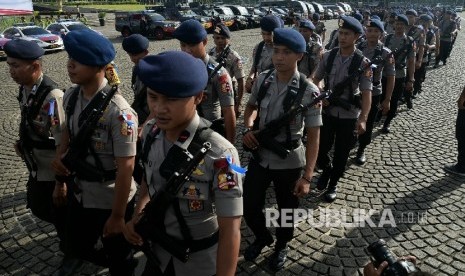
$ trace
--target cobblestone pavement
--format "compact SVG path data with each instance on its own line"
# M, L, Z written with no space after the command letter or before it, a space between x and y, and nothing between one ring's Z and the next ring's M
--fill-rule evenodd
M380 211L369 216L376 225L344 226L317 226L305 221L298 224L286 266L278 275L360 275L362 266L369 261L365 246L380 238L385 239L396 255L412 254L418 258L420 267L437 275L465 275L465 255L463 251L465 243L465 195L464 179L446 174L442 169L444 165L455 161L456 149L454 130L456 111L455 101L463 86L464 36L461 32L448 65L428 72L423 94L414 102L414 109L407 111L404 105L392 125L392 133L388 135L381 134L375 129L375 140L367 149L368 162L362 167L350 163L345 176L341 181L337 200L331 204L322 202L319 194L313 192L301 201L304 209L314 209L313 217L317 218L328 208L335 210L345 209L349 218L356 209L375 209ZM60 263L62 255L59 251L54 227L35 218L25 207L25 185L27 178L26 168L15 154L12 146L17 137L20 116L16 99L17 86L9 77L6 62L0 62L0 96L0 124L1 128L0 149L0 275L53 275ZM110 23L105 27L95 27L113 41L118 52L116 60L123 83L121 88L128 100L132 101L129 85L132 65L120 46L121 38ZM70 86L65 67L67 56L65 52L46 55L44 59L45 72L54 79L64 88ZM260 41L259 29L236 32L232 34L233 48L249 59L246 66L250 67L252 47ZM239 275L267 275L272 274L267 268L267 259L272 251L268 248L254 263L240 260L237 271ZM165 50L179 48L177 40L151 41L150 50L155 53ZM377 227L383 209L390 209L395 219L396 226ZM86 263L81 275L107 275L107 270ZM243 225L241 251L253 240L251 232ZM276 202L270 189L266 208L273 208ZM238 141L237 145L245 163L247 154L243 154ZM328 21L329 29L335 28L335 21Z

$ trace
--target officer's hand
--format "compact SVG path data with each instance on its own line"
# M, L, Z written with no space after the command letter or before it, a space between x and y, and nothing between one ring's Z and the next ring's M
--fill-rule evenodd
M128 242L134 245L142 246L143 245L143 241L142 239L135 230L134 226L137 222L139 219L138 215L137 217L136 215L134 218L129 221L126 225L125 229L123 233L125 237Z
M330 104L330 102L326 99L324 99L320 102L322 102L322 106L325 107L329 106Z
M409 92L411 92L413 89L413 82L409 81L408 81L405 86L405 90Z
M388 111L389 113L390 107L390 101L386 99L387 100L385 100L381 103L381 107L382 113L383 115L387 115Z
M61 158L57 157L52 161L51 166L56 175L67 176L71 175L70 174L70 172L63 163L62 164Z
M124 218L125 217L110 215L105 224L103 231L103 236L104 238L113 236L124 232L124 229L126 225Z
M254 131L248 131L243 137L243 144L247 147L253 150L257 149L259 145L259 143L255 136L254 135Z
M293 194L297 197L301 197L307 195L310 191L310 183L304 179L302 178L300 178L297 182L294 188Z
M53 204L56 206L63 206L66 204L67 200L67 185L66 183L62 183L56 182L52 196Z
M465 97L462 98L461 96L457 101L458 108L461 109L465 109L465 105L464 107L465 101Z
M363 135L361 134L365 133L366 129L366 121L360 120L357 121L357 125L356 134L359 135Z
M378 268L375 268L374 264L371 262L364 267L364 276L379 276L381 275L383 271L388 265L387 261L385 261L381 263Z
M253 79L249 77L250 78L247 78L245 85L245 90L249 93L250 93L253 85L254 79Z
M415 64L415 68L416 70L420 69L420 68L422 64L422 62L420 61L416 61Z

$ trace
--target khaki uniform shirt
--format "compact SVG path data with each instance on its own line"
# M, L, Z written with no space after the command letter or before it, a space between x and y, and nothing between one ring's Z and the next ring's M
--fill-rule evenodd
M328 86L330 90L333 90L334 86L342 81L351 74L348 70L354 56L354 54L344 59L340 54L339 50L336 55L330 72L328 77L329 81ZM351 109L347 110L339 106L330 105L324 109L324 113L331 116L343 119L357 119L360 114L361 110L352 105ZM352 82L353 93L357 94L361 92L371 94L372 88L372 72L370 68L367 68L362 74L357 82ZM315 78L320 79L325 79L327 62L330 52L330 50L324 54L322 59L315 74ZM347 100L350 98L350 93L349 89L346 89L340 98ZM362 68L366 67L369 62L365 57L361 64ZM364 92L362 91L370 91L368 92Z
M238 80L236 79L244 78L246 75L243 68L243 62L241 57L236 51L232 50L231 49L225 61L225 65L224 67L228 72L231 77L232 78ZM214 58L216 59L219 54L221 54L222 53L217 53L216 48L216 46L209 51L209 55Z
M395 76L395 64L394 59L391 52L388 48L383 46L382 49L381 56L384 61L375 68L373 68L373 76L372 80L373 84L372 96L377 96L382 94L382 87L381 80L382 76ZM373 48L368 48L368 42L363 42L359 49L361 49L365 57L369 58L371 61L374 57L375 53L378 46Z
M260 122L259 123L259 129L264 128L265 124L275 119L284 114L283 103L289 87L293 87L297 92L299 88L300 75L297 70L289 83L283 84L282 88L278 86L278 82L274 71L265 81L266 73L264 72L259 75L257 80L254 84L249 99L248 104L254 106L258 106L258 93L261 85L266 81L270 83L265 95L260 104L259 109ZM258 152L262 160L259 164L263 167L273 169L293 169L302 167L306 165L305 148L302 144L297 148L292 150L286 159L282 159L277 155L269 150L264 148L259 148ZM298 115L295 118L290 124L291 139L292 141L301 139L305 128L318 127L322 125L321 108L317 105ZM318 88L312 83L308 83L301 104L305 106L311 102L319 92ZM279 142L286 142L286 129L282 128L279 134L274 138Z
M218 224L217 217L229 217L242 216L243 212L242 191L242 177L233 171L226 161L227 156L231 157L234 164L239 165L238 153L232 144L215 131L209 138L211 149L192 174L190 180L183 184L177 196L181 212L191 233L193 240L197 240L209 237L218 231ZM197 114L192 120L178 140L173 144L166 139L164 131L159 132L150 148L145 165L145 173L151 198L157 195L158 191L164 190L167 180L160 175L159 169L165 158L169 149L174 144L186 150L190 144L199 125L200 118ZM154 251L161 264L161 269L164 270L172 257L176 275L190 275L195 276L214 275L216 270L217 245L198 252L192 253L188 262L184 263L173 257L159 245L155 245ZM177 239L183 239L174 209L171 205L166 212L165 221L165 226L167 234ZM148 133L152 130L155 120L150 120L143 130L142 137L146 138Z
M322 48L321 44L312 40L307 43L306 50L303 57L302 58L298 63L298 70L302 73L308 77L309 76L315 71L318 66L318 64L320 60L320 53L322 49Z
M130 157L136 155L136 148L138 120L136 113L129 105L120 93L116 93L103 113L91 138L91 144L102 163L104 170L111 170L116 169L115 157ZM113 204L115 185L115 180L102 183L96 182L90 182L76 178L76 183L83 192L75 197L81 201L85 208L111 209ZM77 135L79 129L78 124L79 116L90 101L85 100L82 95L80 89L74 112L71 118L66 118L66 122L73 136ZM65 94L64 105L66 107L75 87L71 87ZM135 194L136 188L134 180L132 178L128 203ZM95 158L90 154L85 160L90 164L95 164ZM105 78L99 88L99 91L107 85L107 81Z
M407 65L402 69L397 69L396 67L396 78L405 78L407 75L407 67L408 59L412 57L415 57L415 44L410 52L409 50L406 54L401 54L396 60L396 62L403 62ZM408 41L406 34L402 35L404 36L398 37L394 34L391 38L389 42L389 45L385 45L392 51L395 51L396 49L400 49L406 44L404 43L409 43L409 39ZM401 59L403 60L399 60L399 58Z
M40 134L41 137L48 137L55 140L55 145L58 146L61 141L61 136L64 125L65 116L63 106L63 91L59 89L53 89L47 95L44 100L37 116L32 121L32 126L26 121L27 136L29 136L32 141L41 141L40 137L36 134ZM55 181L55 174L51 167L51 163L55 157L56 152L55 149L48 150L46 149L33 149L32 156L37 166L37 181ZM22 100L20 106L21 110L23 110L27 104L28 98L32 91L28 91L25 87L20 91L22 94ZM41 85L43 78L43 74L37 81L33 89L37 89ZM53 114L48 116L48 113L53 110ZM53 103L53 107L49 106Z
M252 60L252 68L257 68L257 72L255 72L257 75L264 71L269 69L272 68L273 64L272 62L273 46L265 43L265 44L261 53L259 61L257 67L255 64L255 57L257 53L258 45L258 44L254 47L253 51Z
M227 71L222 67L216 74L209 82L207 86L207 89L204 94L203 99L200 105L204 118L211 121L221 118L221 107L234 106L234 101L233 88L231 78ZM217 64L213 57L206 55L205 59L203 60L206 65L208 69L209 75L211 71L213 71Z

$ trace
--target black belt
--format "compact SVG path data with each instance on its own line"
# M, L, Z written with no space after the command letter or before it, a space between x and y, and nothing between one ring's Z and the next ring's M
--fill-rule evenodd
M217 243L218 243L219 237L219 230L209 237L198 240L196 240L192 241L189 247L190 248L190 252L192 253L201 251L211 247Z
M36 149L43 150L53 149L54 150L56 149L55 142L55 140L53 139L38 141L32 140L32 139L27 142L29 142L31 147Z
M299 146L300 148L301 143L301 139L296 139L298 140L294 140L289 143L285 142L280 143L283 147L289 150L293 150L298 148Z

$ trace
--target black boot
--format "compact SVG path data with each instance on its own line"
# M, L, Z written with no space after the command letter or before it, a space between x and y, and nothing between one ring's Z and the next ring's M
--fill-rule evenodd
M324 190L327 186L331 175L332 167L330 166L324 169L317 182L317 189L321 191L322 190Z
M335 181L334 182L331 178L331 182L330 182L326 191L324 195L325 201L329 203L333 202L336 199L337 195L337 180Z
M247 261L252 261L256 259L258 257L265 246L270 246L273 242L273 238L269 233L268 235L270 236L266 237L257 237L255 241L245 249L244 255L244 259Z
M363 147L359 147L357 153L356 158L356 162L358 165L362 165L366 163L366 157L364 151L365 148Z

